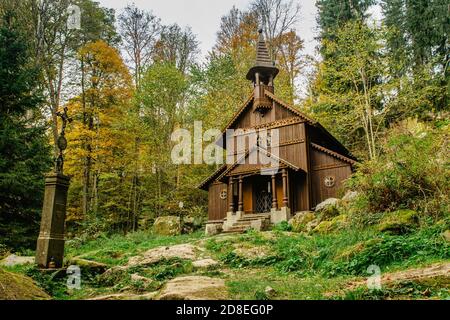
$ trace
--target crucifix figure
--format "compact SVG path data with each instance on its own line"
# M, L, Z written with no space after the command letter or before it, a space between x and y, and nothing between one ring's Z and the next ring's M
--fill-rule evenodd
M61 131L57 139L56 144L59 150L59 155L55 162L55 166L54 171L46 175L44 197L41 221L40 233L37 242L36 256L35 261L40 268L63 268L65 237L64 239L67 196L70 183L70 177L63 174L63 168L64 160L63 155L64 151L67 147L67 141L65 137L66 125L73 121L67 114L68 109L64 108L62 112L57 112L57 117L61 118L62 124Z
M59 155L56 161L55 169L56 173L58 173L62 174L63 172L64 161L63 154L64 151L67 147L67 141L65 137L65 131L67 124L72 122L72 118L69 117L67 112L69 108L65 107L62 112L57 112L56 115L61 118L62 122L62 126L60 134L57 140L57 146L59 150Z

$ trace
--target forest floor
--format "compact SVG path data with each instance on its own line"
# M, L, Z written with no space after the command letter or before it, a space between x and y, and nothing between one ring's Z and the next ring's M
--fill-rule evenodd
M313 236L281 231L251 232L243 234L231 234L208 237L199 232L188 235L168 237L159 236L146 232L138 232L123 236L101 237L91 241L69 240L66 247L66 263L81 265L80 285L78 289L66 287L68 276L65 271L42 272L30 265L5 268L10 272L22 273L34 279L37 284L55 299L98 299L102 300L121 299L303 299L450 299L450 260L448 243L435 232L428 230L400 236L381 235L375 231L349 231ZM378 289L368 289L367 280L380 280ZM380 275L367 272L369 266L379 268Z

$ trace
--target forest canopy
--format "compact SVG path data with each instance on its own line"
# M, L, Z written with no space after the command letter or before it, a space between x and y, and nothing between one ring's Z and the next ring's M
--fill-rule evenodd
M244 11L233 7L222 17L215 44L203 60L200 56L199 41L190 26L166 25L153 13L130 4L118 13L91 0L0 0L0 244L12 247L32 247L37 235L42 204L44 176L52 168L52 161L57 155L56 141L61 124L56 113L66 106L73 121L68 127L65 172L72 177L67 212L67 227L70 235L96 236L101 233L126 233L148 228L156 217L167 215L187 215L203 221L206 217L207 195L196 187L216 169L215 165L178 165L171 162L172 132L180 127L193 131L194 121L202 121L204 130L223 127L251 93L252 84L244 77L254 62L259 27L263 29L271 57L280 69L275 85L277 96L318 121L351 151L362 164L348 186L365 193L356 211L369 212L406 207L439 216L448 211L448 159L444 156L448 150L450 20L447 0L351 0L317 0L318 47L316 56L305 55L303 37L296 29L303 10L296 0L252 0ZM70 5L77 5L82 11L80 28L69 28L67 22ZM377 24L369 17L372 6L379 6L383 17ZM433 158L419 175L417 168L427 157ZM382 194L390 189L393 198L386 204ZM300 95L300 87L307 87L307 95ZM405 192L393 193L398 188L405 188ZM439 172L439 179L428 181Z

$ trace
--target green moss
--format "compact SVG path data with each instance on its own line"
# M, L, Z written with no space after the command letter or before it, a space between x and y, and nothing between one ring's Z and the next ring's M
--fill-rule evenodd
M47 300L51 298L51 297L34 283L32 279L23 275L13 273L5 271L0 268L0 300Z
M334 217L333 219L320 222L313 230L313 233L326 234L343 228L348 222L348 218L345 214Z
M292 231L297 232L307 232L306 227L309 222L313 221L316 217L316 215L312 212L301 212L303 213L299 213L291 219L289 223L290 223L292 227Z
M332 231L332 222L330 221L322 221L313 229L313 233L324 234L326 234Z
M319 217L321 221L327 220L331 220L333 218L337 216L339 216L340 212L337 206L335 205L328 205L320 211L320 217Z
M381 232L387 232L395 234L401 234L409 232L418 226L418 215L416 211L410 210L398 210L393 212L387 213L383 219L380 222L378 229Z

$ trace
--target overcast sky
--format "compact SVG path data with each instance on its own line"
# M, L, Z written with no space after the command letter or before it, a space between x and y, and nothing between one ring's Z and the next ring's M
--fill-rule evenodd
M139 8L153 11L154 14L161 18L164 24L168 24L177 23L181 26L190 26L200 42L200 47L202 51L202 56L205 56L215 43L216 38L216 34L220 26L220 18L228 13L233 5L242 10L247 9L251 0L133 0L98 0L104 7L114 8L118 12L130 3L134 3ZM301 38L305 40L305 53L309 54L313 54L316 46L314 39L315 35L315 17L316 13L315 0L298 0L302 8L299 22L296 27Z
M200 42L201 56L202 60L212 48L214 46L217 32L220 26L221 17L227 14L234 5L238 8L242 10L248 9L249 5L252 0L98 0L102 6L115 9L117 14L128 4L134 3L138 7L150 11L154 14L162 19L163 24L171 24L176 23L182 27L186 26L190 26ZM316 38L317 34L316 16L317 12L315 5L316 0L297 0L301 7L300 18L296 26L298 35L305 41L305 48L302 54L315 55L317 44ZM302 97L306 95L306 73L302 73L297 81L299 90L298 94ZM379 22L381 15L379 7L374 7L371 10L372 17Z

